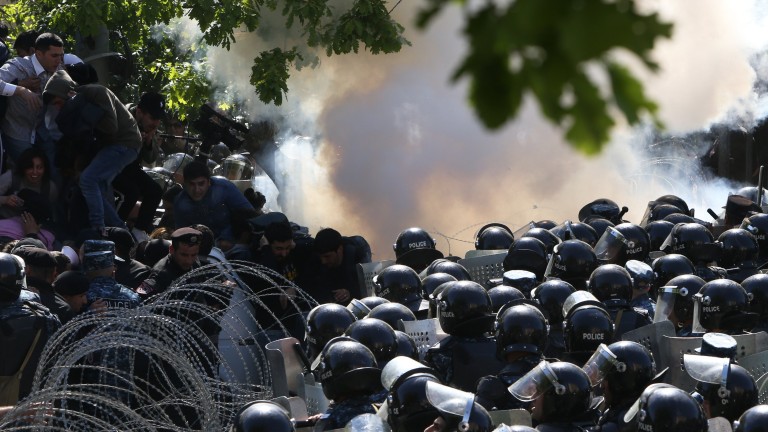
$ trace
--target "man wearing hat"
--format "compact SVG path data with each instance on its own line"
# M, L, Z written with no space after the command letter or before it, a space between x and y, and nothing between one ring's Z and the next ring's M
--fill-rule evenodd
M86 295L89 288L90 282L84 274L78 271L73 271L69 270L58 275L52 285L58 295L66 301L74 315L87 311L88 300ZM96 301L101 303L101 300Z
M113 180L126 166L135 161L142 146L142 139L135 118L112 91L105 87L97 84L77 85L66 72L61 70L54 73L45 86L43 101L57 109L56 121L64 139L77 142L76 150L85 162L91 155L93 157L79 176L79 185L87 207L90 227L99 231L107 226L126 226L114 207ZM91 136L91 140L82 138Z
M132 232L137 241L149 240L147 233L152 231L154 215L160 203L164 190L142 168L142 164L150 167L154 165L160 153L159 143L156 134L159 124L166 117L164 96L155 92L148 92L141 95L139 102L135 105L128 105L128 110L134 117L138 125L142 140L142 146L139 152L139 158L124 168L113 182L113 187L123 195L123 201L117 212L123 220L128 220L129 216L140 198L141 201L137 216L133 226Z
M83 245L82 269L90 282L86 296L89 304L101 299L110 308L133 308L140 305L141 301L138 295L130 289L117 283L114 277L115 268L114 261L114 243L106 240L86 240Z
M195 229L187 227L175 230L171 236L171 244L168 255L156 263L149 277L140 284L136 291L144 298L163 292L169 288L175 280L192 270L200 266L198 259L202 237L202 233Z
M56 293L52 285L56 277L56 261L48 250L39 247L25 246L17 247L11 252L15 255L21 257L24 261L28 289L32 290L38 293L40 297L40 302L59 318L63 325L73 317L75 313L64 299Z

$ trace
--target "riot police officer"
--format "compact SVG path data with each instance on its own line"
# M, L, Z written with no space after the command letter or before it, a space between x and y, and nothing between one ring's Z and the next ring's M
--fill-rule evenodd
M515 240L511 229L505 225L500 223L492 223L484 226L479 229L475 239L475 250L508 250Z
M732 363L729 358L712 357L703 355L692 355L686 354L683 359L686 372L697 381L694 397L698 396L701 400L704 411L708 418L723 417L732 422L739 418L745 411L758 403L758 389L754 379L747 370L740 366Z
M751 332L765 331L768 330L768 274L761 273L749 277L740 283L748 295L749 305L748 307L749 311L757 315L757 322L756 326L752 328Z
M682 390L668 384L652 384L646 388L624 418L625 422L636 425L634 430L652 432L706 432L708 428L707 419L700 404L689 394Z
M718 241L721 245L722 249L718 265L725 268L727 272L727 278L740 283L745 279L757 273L758 273L757 260L760 252L759 245L755 236L745 229L737 228L733 228L724 232L718 237Z
M753 328L757 322L757 314L748 311L748 295L741 285L728 279L716 279L703 285L700 290L694 297L695 304L693 328L693 333L717 332L732 335L743 334L745 330Z
M318 356L325 346L328 341L343 334L346 329L355 321L355 316L346 308L340 305L333 303L327 303L316 306L312 309L307 316L307 327L305 333L305 337L309 359L312 360Z
M600 301L605 305L606 310L610 313L615 325L614 340L620 340L622 335L627 332L652 323L652 321L645 310L630 307L633 291L633 282L628 272L622 267L616 264L604 264L593 271L588 282L589 291Z
M524 407L524 403L514 398L506 389L521 377L527 373L544 359L544 352L547 341L548 323L542 312L533 305L524 303L513 304L504 309L497 318L496 325L496 352L497 358L505 363L504 368L496 375L485 376L479 381L476 393L478 402L489 410L516 409Z
M422 228L412 227L401 232L397 237L393 246L396 258L396 263L406 265L418 272L420 272L436 259L443 258L443 254L436 249L436 243L429 233Z
M588 292L582 291L576 291L567 298L562 310L565 316L564 331L565 351L560 359L578 364L583 364L601 344L614 341L614 324L609 313L604 308L603 304Z
M503 263L504 271L517 270L523 270L531 272L535 274L538 280L543 281L548 262L548 253L546 245L538 239L533 237L522 237L513 244L508 251Z
M689 258L695 267L695 273L707 282L715 279L724 278L727 274L724 268L711 265L719 259L722 251L721 246L715 242L713 235L707 228L700 224L696 223L684 223L675 225L665 242L660 249L667 253L679 253Z
M436 299L439 323L443 331L449 335L427 350L424 361L437 372L441 381L458 388L466 390L474 390L480 377L500 370L504 364L495 357L496 344L494 339L487 334L492 331L494 319L490 298L486 290L476 282L468 281L447 282Z
M422 431L433 423L439 415L437 409L432 406L427 398L426 391L427 382L439 382L434 371L415 360L403 357L396 357L382 369L382 385L388 392L386 404L387 414L387 421L394 432Z
M532 296L533 300L539 304L550 325L547 343L544 354L547 358L560 358L565 349L564 332L564 317L562 312L565 301L575 290L573 286L563 280L555 279L544 282L534 289Z
M734 432L764 432L768 431L768 405L758 405L747 410L742 414L738 421L734 422Z
M678 337L686 337L692 335L692 331L694 308L694 297L706 282L698 276L691 274L687 274L674 277L668 281L666 286L658 288L658 292L655 321L656 322L666 319L674 324Z
M528 373L510 386L509 391L517 398L523 401L532 402L531 416L539 431L544 432L566 432L586 430L594 428L594 422L584 418L589 414L592 401L591 383L586 372L572 363L566 362L556 362L550 363L543 361Z
M373 281L377 296L384 298L392 302L403 304L415 313L420 310L421 300L422 282L415 270L407 266L398 264L394 264L381 270L379 274L375 276Z
M426 385L427 398L431 405L437 409L439 414L431 426L427 427L423 432L441 432L458 431L491 432L494 427L489 413L479 404L474 401L474 395L436 382L428 381Z
M564 280L572 285L578 290L586 290L587 280L598 264L596 256L590 245L580 240L566 240L555 247L544 275L547 280L550 278L556 278Z

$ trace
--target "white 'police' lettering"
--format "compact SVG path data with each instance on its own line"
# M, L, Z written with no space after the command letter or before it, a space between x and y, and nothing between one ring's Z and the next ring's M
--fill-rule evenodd
M422 241L420 242L409 243L408 245L408 248L418 248L427 247L427 241Z
M640 431L649 432L653 432L653 426L651 425L640 423L638 424L638 428Z
M720 307L718 306L704 306L703 309L704 312L712 313L713 312L720 312Z
M594 341L600 340L604 340L604 334L587 333L583 333L582 337L583 337L584 340L596 340Z

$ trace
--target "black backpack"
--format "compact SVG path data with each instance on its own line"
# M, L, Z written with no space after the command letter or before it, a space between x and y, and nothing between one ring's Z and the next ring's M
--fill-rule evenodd
M28 394L31 388L31 383L42 348L47 339L44 333L45 321L44 314L40 306L30 302L24 302L23 307L28 314L0 321L0 344L4 347L3 354L0 358L0 406L15 405L20 399Z

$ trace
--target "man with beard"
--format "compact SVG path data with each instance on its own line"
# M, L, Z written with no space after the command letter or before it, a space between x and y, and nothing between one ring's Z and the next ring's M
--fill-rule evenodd
M192 228L181 228L174 231L171 236L171 244L168 255L156 263L149 277L142 282L136 290L142 298L147 298L153 295L161 293L169 288L176 279L200 265L198 259L202 237L202 233Z

